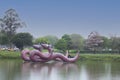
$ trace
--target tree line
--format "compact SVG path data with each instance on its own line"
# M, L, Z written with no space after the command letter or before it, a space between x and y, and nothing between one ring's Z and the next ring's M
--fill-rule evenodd
M17 47L22 50L24 46L28 45L32 45L32 38L33 38L31 34L29 33L18 33L16 32L18 28L21 28L26 26L24 22L23 23L15 9L10 9L6 11L4 16L1 18L0 19L0 44L2 45L6 45L10 47L11 48L13 44Z
M65 52L66 50L70 51L68 50L79 50L84 52L88 52L86 53L90 52L94 53L99 52L109 52L120 53L120 37L112 36L110 38L103 36L102 36L97 32L91 32L88 36L88 38L86 39L79 34L74 34L68 35L70 34L64 34L60 39L56 37L51 35L42 37L40 37L34 40L34 44L45 43L52 44L55 48L56 49L61 50Z
M52 35L48 35L43 37L33 38L33 36L29 33L25 32L27 33L17 33L17 29L21 28L26 26L24 22L22 22L17 13L14 9L10 9L6 11L4 16L2 17L4 18L0 18L0 45L8 45L10 48L13 44L14 45L20 49L22 50L25 46L32 46L33 44L37 44L44 43L51 44L55 49L65 52L66 50L70 51L71 50L90 51L93 51L95 53L97 51L116 51L120 53L120 37L112 36L109 38L101 35L97 32L92 32L89 34L87 39L86 39L79 34L65 34L60 38L57 37Z

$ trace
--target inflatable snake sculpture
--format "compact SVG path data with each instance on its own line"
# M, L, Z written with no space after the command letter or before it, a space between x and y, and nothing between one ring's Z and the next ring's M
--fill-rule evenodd
M32 51L28 50L24 50L21 52L21 56L24 61L28 61L39 62L47 62L53 60L58 61L69 62L73 62L77 61L77 60L79 57L79 52L77 53L75 57L71 58L68 58L68 52L66 52L66 55L64 55L61 53L53 53L53 49L52 49L51 45L45 44L42 44L38 45L33 45L33 48L36 50L30 50ZM46 49L49 51L47 53L43 53L42 50L42 48Z

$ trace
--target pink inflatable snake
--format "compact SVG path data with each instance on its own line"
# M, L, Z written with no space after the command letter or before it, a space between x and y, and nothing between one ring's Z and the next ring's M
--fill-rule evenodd
M75 57L71 58L68 58L68 52L66 52L66 55L64 55L61 53L53 53L53 50L51 46L47 44L42 44L38 45L33 45L33 48L37 49L35 50L30 50L32 51L28 50L24 50L21 52L21 56L24 61L28 61L39 62L47 62L53 60L57 61L70 62L76 62L79 57L79 52L77 53ZM44 53L42 52L42 48L49 50L48 51L48 53Z

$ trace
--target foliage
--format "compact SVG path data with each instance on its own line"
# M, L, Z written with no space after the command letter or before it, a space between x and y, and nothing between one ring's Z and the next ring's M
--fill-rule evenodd
M5 45L9 43L7 35L4 33L0 32L0 43L1 45Z
M86 47L91 50L96 51L100 46L101 48L101 44L103 43L103 41L100 35L96 32L91 32L89 36L88 34L88 39L86 40L85 47Z
M110 38L111 42L111 46L112 44L111 48L114 50L118 50L120 53L120 37L114 37L116 36Z
M20 56L20 52L7 51L0 51L0 58L5 59L20 59L21 57Z
M72 49L72 41L70 37L70 35L64 34L62 37L62 39L64 39L66 43L66 48L69 52L70 49Z
M49 43L53 45L53 47L58 40L58 38L56 36L48 35L43 38L46 38L49 42Z
M106 38L108 37L102 36L101 37L101 38L103 41L101 45L102 49L107 50L109 49L111 45L110 46L111 42L110 44L110 39Z
M49 43L49 40L47 38L42 37L35 39L35 43L34 41L35 44L44 43Z
M65 40L63 39L59 39L57 43L55 44L55 48L59 50L63 50L61 51L65 52L67 48L66 44L67 44Z
M68 50L68 51L72 49L75 49L78 50L79 49L82 48L83 45L83 41L84 39L79 34L72 34L72 35L64 34L61 39L59 39L59 41L56 43L55 48L59 49L59 50L62 50L65 51L65 50ZM58 47L60 47L58 48ZM56 47L57 46L57 47ZM63 48L63 49L62 49Z
M77 34L72 34L70 35L72 43L72 48L77 50L83 48L84 39L81 35Z
M32 45L32 40L33 38L31 34L27 33L19 33L17 34L13 37L12 42L15 46L22 50L24 46L28 46Z
M10 9L6 11L4 16L1 20L0 18L0 27L1 31L5 32L6 33L8 38L9 38L9 42L11 43L11 40L12 38L15 34L17 29L22 27L25 26L24 24L20 19L17 13L14 9Z
M5 26L6 26L3 20L4 19L0 19L0 32L3 32L4 34L5 30Z
M85 61L85 60L92 61L120 61L120 55L118 54L115 55L111 54L81 54L79 59Z

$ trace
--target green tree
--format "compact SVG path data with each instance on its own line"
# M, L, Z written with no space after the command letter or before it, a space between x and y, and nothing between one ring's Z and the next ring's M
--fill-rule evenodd
M40 38L35 39L35 44L43 43L47 43L48 45L49 41L48 39L43 37L38 37Z
M73 49L77 49L76 50L83 48L84 39L81 35L77 34L71 34L70 36L72 41L72 45Z
M15 46L22 50L24 46L31 46L32 44L33 37L32 36L30 33L19 33L17 34L13 37L12 42Z
M0 33L0 43L1 45L5 45L8 44L8 38L6 34L1 32Z
M61 51L65 52L67 48L66 44L67 45L65 40L63 39L59 39L57 43L55 44L55 48L59 50L63 50Z
M110 38L111 42L111 46L112 44L111 48L112 50L116 50L119 51L120 54L120 41L120 37L119 37L114 36Z
M26 25L20 20L20 19L15 9L10 9L6 11L4 16L0 21L0 26L1 30L5 32L6 33L8 38L9 38L9 43L11 43L11 40L16 33L16 31L17 29L22 27Z
M0 19L0 31L1 33L5 33L5 26L6 26L3 20L4 19Z
M103 41L103 43L101 45L102 49L108 50L110 47L110 39L106 38L108 37L102 36L101 37Z
M70 37L70 35L64 34L62 37L62 39L64 39L66 43L66 48L68 51L68 53L71 48L72 50L72 41Z
M0 19L0 43L1 45L5 45L8 44L8 38L4 30L5 30L4 26L5 26L3 19Z
M55 36L49 35L45 36L44 38L48 39L49 43L53 45L53 47L58 40L59 39Z

